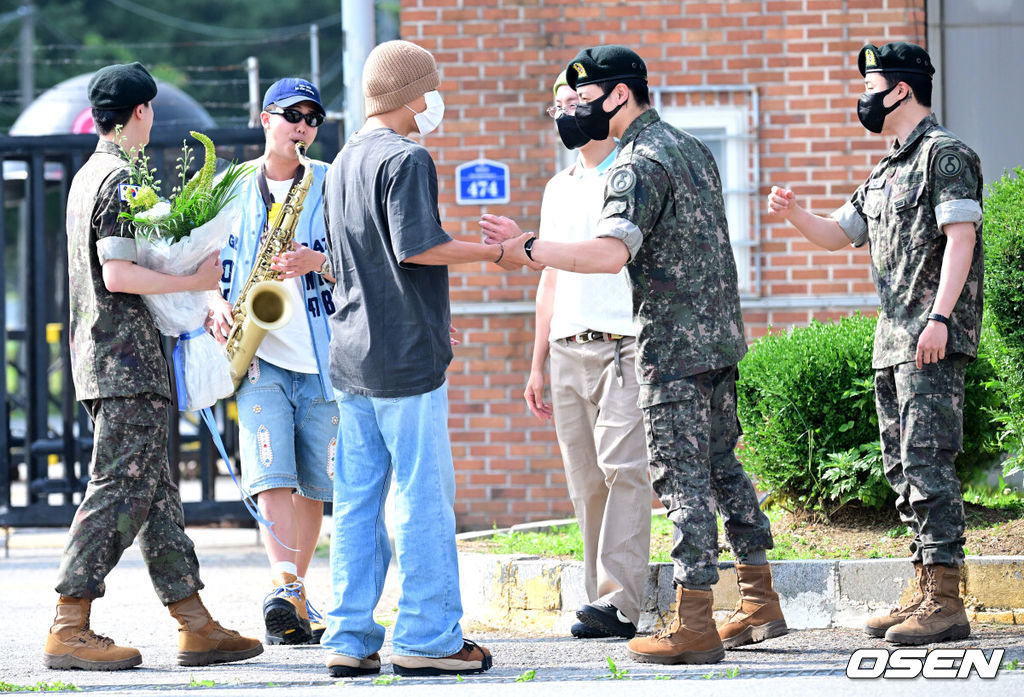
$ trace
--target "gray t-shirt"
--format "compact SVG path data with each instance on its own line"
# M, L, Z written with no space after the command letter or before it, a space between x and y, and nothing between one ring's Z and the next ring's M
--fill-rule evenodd
M328 249L336 280L332 297L337 311L331 316L330 377L335 388L364 396L394 398L423 394L441 386L453 355L449 338L450 314L448 267L408 264L404 260L452 239L441 227L437 201L438 194L437 173L432 159L424 147L386 128L353 134L329 168L324 185L324 209Z

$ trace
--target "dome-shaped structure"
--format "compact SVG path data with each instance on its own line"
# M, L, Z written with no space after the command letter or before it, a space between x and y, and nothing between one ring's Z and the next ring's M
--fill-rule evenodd
M36 98L19 116L10 129L10 136L32 136L66 134L83 134L95 132L88 96L88 86L92 73L77 76L59 83ZM215 127L216 123L210 115L197 101L175 86L157 79L158 94L153 100L154 118L154 129L167 128L176 128L186 132L190 130L203 130Z

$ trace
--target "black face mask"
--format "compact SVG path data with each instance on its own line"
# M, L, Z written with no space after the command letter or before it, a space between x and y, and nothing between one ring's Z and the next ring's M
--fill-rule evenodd
M618 105L610 112L605 112L602 107L610 92L605 94L601 98L585 103L579 103L576 108L575 119L582 132L592 140L604 140L608 138L609 134L610 121L625 103Z
M864 93L859 99L857 108L859 120L866 129L874 133L881 133L886 116L897 108L910 97L909 92L906 97L886 108L883 103L884 98L898 86L894 85L884 92Z
M587 135L583 133L575 119L572 115L564 113L555 119L558 134L564 146L569 149L575 149L581 147L586 144L591 140Z

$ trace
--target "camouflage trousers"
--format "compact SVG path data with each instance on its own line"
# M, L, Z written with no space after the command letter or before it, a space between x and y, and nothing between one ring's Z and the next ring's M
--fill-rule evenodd
M885 474L897 497L896 506L902 520L913 534L911 553L914 562L960 566L964 559L964 512L962 495L954 463L957 454L962 448L965 360L961 357L948 358L937 363L926 364L919 370L914 363L905 363L875 371L875 393Z
M137 396L90 400L83 403L94 421L94 445L88 487L71 524L55 590L62 595L91 599L104 596L105 578L137 536L152 583L161 602L166 605L185 598L202 588L198 561L191 541L184 531L184 516L178 488L170 479L167 452L167 400L159 395L147 394Z
M755 489L735 455L734 450L741 432L736 412L736 366L687 377L673 385L680 400L643 407L652 485L676 527L671 555L674 563L674 577L677 582L693 585L710 585L718 581L718 544L716 510L722 515L727 539L737 558L741 560L751 552L774 547L769 521L759 507Z

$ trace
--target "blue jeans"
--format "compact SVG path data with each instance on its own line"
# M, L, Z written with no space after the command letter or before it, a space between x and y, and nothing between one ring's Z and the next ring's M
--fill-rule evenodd
M236 393L239 425L239 448L242 467L242 484L251 496L273 488L291 489L306 498L318 501L331 501L333 471L336 457L335 441L339 417L335 403L324 400L319 375L302 373L283 368L256 357Z
M327 629L320 643L335 653L362 659L380 650L386 629L374 621L372 612L380 599L392 553L384 518L384 505L393 473L397 485L394 528L401 592L393 637L394 654L438 657L450 655L462 649L462 611L455 540L454 492L454 470L447 428L447 384L429 393L405 398L370 398L336 390L340 418L334 490L333 530L330 559L334 607L326 616Z

